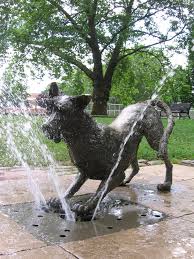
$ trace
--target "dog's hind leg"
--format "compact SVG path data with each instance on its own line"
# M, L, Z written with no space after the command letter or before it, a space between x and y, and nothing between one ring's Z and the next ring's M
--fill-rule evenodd
M173 166L170 160L169 159L167 154L165 154L162 158L165 164L166 168L166 174L164 183L160 184L158 184L157 189L160 191L169 191L171 190L172 180L172 172Z
M155 136L154 135L148 138L146 135L146 138L148 142L152 149L155 149L153 150L157 151L159 155L160 158L164 161L166 168L166 174L164 183L160 184L158 184L157 189L160 191L170 191L172 183L172 172L173 166L170 160L169 160L167 151L166 149L165 153L158 152L160 149L160 141L161 137L160 135L157 139L153 137Z
M139 172L139 167L137 157L137 155L131 162L132 171L130 175L126 178L125 179L122 184L123 185L124 185L130 182L135 175Z

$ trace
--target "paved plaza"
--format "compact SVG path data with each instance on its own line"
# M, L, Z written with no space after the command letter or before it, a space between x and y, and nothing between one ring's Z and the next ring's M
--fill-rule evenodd
M158 223L117 231L113 233L100 236L98 235L82 240L67 242L62 242L52 245L37 238L22 225L17 223L4 212L0 212L0 259L13 258L61 258L106 259L110 258L133 259L141 259L146 258L151 259L190 258L194 258L194 169L192 166L174 165L174 181L171 193L158 193L156 185L164 180L164 165L153 165L141 167L140 172L128 186L116 188L112 193L125 195L133 202L164 213L168 216ZM28 180L24 169L19 167L14 168L0 168L0 208L14 204L33 202L33 197L27 187ZM46 198L52 197L56 195L48 178L46 169L34 169L32 172L43 193ZM70 166L58 168L58 174L61 185L65 189L71 184L76 173L76 169ZM93 193L100 182L88 180L80 190L78 194Z

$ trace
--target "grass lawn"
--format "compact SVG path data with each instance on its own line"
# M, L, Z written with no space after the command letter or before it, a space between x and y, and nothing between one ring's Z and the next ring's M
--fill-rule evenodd
M176 120L175 126L169 142L169 150L170 156L173 162L176 163L184 159L194 159L194 120L185 119ZM28 163L32 165L37 166L46 164L43 158L43 152L40 143L34 143L33 136L32 132L30 130L27 135L19 133L21 128L30 126L20 116L16 116L9 119L12 124L13 122L13 130L17 132L15 135L15 141L21 153L25 153L26 158L25 158ZM68 151L66 146L63 142L56 144L49 140L44 137L40 130L35 130L36 134L36 137L38 137L42 143L46 144L48 148L51 152L56 160L64 164L70 161ZM17 160L10 152L6 146L6 136L3 125L8 119L6 118L0 118L0 166L12 166L18 164ZM146 140L144 138L140 145L138 156L139 159L154 160L156 159L156 154L149 146ZM101 117L94 118L99 122L104 124L108 124L112 122L113 118ZM38 118L34 119L36 125L31 125L36 128L41 126L42 120ZM166 119L162 120L165 126L167 122Z
M194 159L194 120L186 119L179 119L181 120L176 120L176 121L173 132L171 135L168 148L169 148L169 153L172 160L175 164L181 160L186 159ZM66 162L65 161L69 159L66 149L66 146L62 143L56 144L49 141L46 141L47 144L50 150L54 152L56 160L62 161ZM156 152L151 149L145 138L141 142L138 153L138 158L140 159L153 160L157 159L156 156ZM104 124L108 124L112 122L113 118L106 118L98 117L95 119L99 122ZM163 121L164 125L166 125L167 121L165 118Z

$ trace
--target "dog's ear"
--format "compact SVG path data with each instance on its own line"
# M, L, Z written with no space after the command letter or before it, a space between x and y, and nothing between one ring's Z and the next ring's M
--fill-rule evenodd
M90 95L79 95L81 96L76 96L72 98L72 102L74 106L75 107L79 109L85 109L87 105L88 105L92 98L92 96Z
M37 101L38 106L39 106L46 109L47 113L47 114L51 114L54 104L54 100L51 98L39 98Z
M79 110L83 110L89 103L92 97L89 95L81 95L79 96L63 96L55 97L53 98L54 104L57 108L63 111L72 109Z
M55 97L59 95L59 90L58 86L56 82L52 82L50 85L49 92L49 97L51 98Z
M37 105L43 108L44 108L48 109L46 108L51 107L54 105L54 102L52 98L50 98L43 96L41 96L41 95L37 97L36 100Z
M70 109L70 106L72 109L71 97L64 95L60 95L59 97L55 97L53 98L54 104L59 110L63 110L64 111Z

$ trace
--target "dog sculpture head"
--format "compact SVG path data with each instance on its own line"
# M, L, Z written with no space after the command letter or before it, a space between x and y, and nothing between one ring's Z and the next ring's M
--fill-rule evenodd
M59 95L59 91L56 91L56 84L55 87L55 91L51 91L53 90L51 88L49 92L49 97L50 98L46 99L47 106L50 111L50 115L46 123L43 124L42 129L47 138L52 139L54 142L59 143L63 137L72 134L75 127L75 124L78 123L79 119L85 108L89 103L91 99L90 95L71 96L63 95Z

